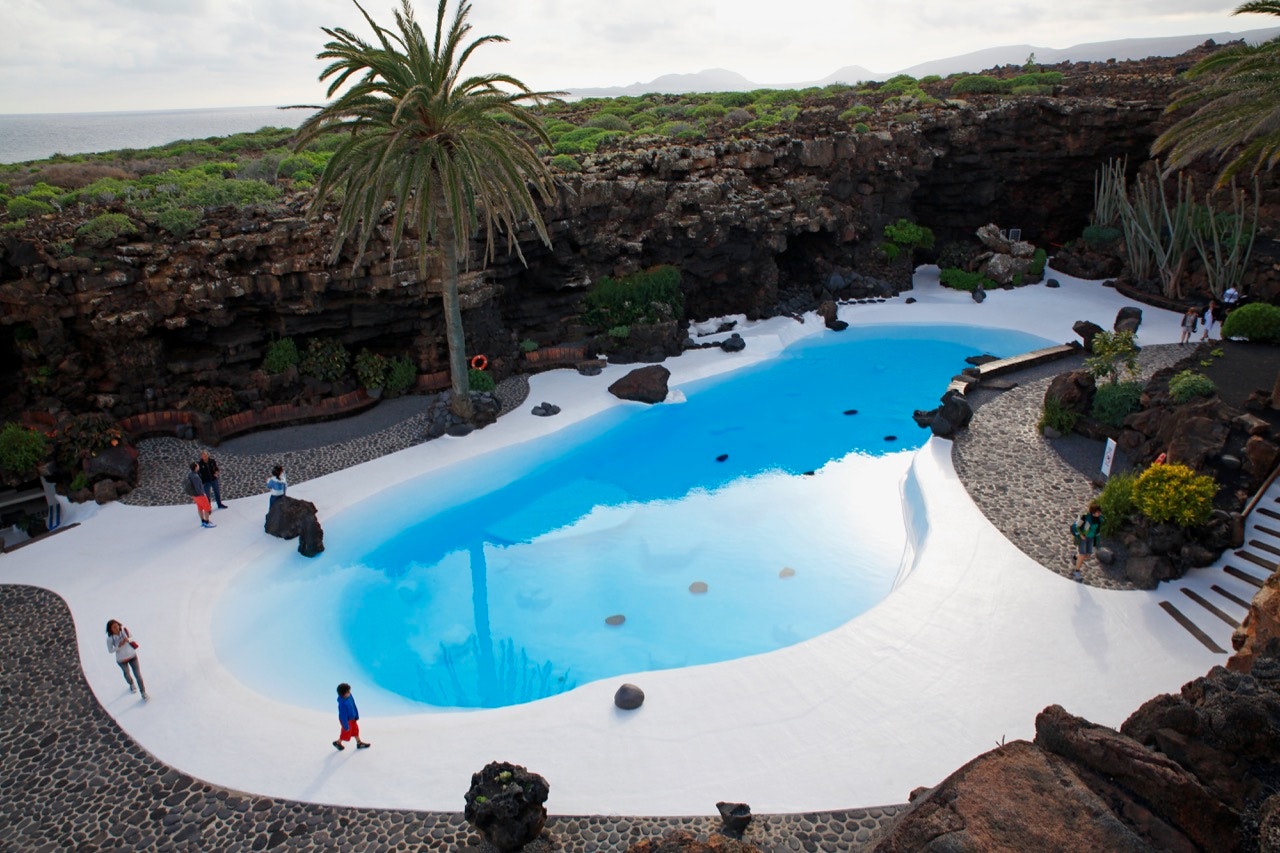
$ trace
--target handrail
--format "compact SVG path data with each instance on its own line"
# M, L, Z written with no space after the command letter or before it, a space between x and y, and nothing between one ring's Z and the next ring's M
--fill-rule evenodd
M1261 499L1263 495L1280 475L1280 460L1274 467L1270 474L1262 485L1245 505L1242 511L1242 518L1247 519L1258 503Z

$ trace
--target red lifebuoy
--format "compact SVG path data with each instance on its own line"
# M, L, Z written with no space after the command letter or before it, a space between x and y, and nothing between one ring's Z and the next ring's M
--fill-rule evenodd
M470 364L470 368L482 371L486 369L488 362L486 357L482 354L478 354L471 359Z

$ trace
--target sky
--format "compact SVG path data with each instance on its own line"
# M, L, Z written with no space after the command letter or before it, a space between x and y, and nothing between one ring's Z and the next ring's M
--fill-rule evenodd
M465 66L470 72L504 71L541 91L647 82L663 74L726 68L762 85L816 81L847 65L858 65L875 72L895 72L921 62L1014 43L1058 49L1089 42L1261 29L1280 23L1273 15L1230 15L1237 4L1200 0L981 0L898 0L793 0L785 4L760 0L610 0L473 0L472 35L503 35L510 43L482 47ZM0 59L0 113L45 113L324 103L325 87L317 80L324 63L315 58L327 39L322 27L342 27L365 37L370 32L352 0L0 0L8 38ZM363 0L366 8L380 24L391 26L399 0ZM418 19L429 32L434 26L435 5L416 0Z

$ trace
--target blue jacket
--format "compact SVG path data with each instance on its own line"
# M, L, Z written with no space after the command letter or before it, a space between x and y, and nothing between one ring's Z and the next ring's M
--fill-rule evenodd
M340 696L337 698L338 708L338 717L343 728L347 727L349 721L359 719L358 710L352 695L348 694L346 697Z

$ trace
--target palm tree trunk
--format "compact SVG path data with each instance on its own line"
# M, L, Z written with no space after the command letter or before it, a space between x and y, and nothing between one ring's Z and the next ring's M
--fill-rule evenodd
M468 369L465 339L458 294L458 262L456 242L456 224L450 215L440 190L436 190L436 196L433 202L436 206L437 238L440 276L453 397L450 408L459 418L470 419L473 413L469 393Z

